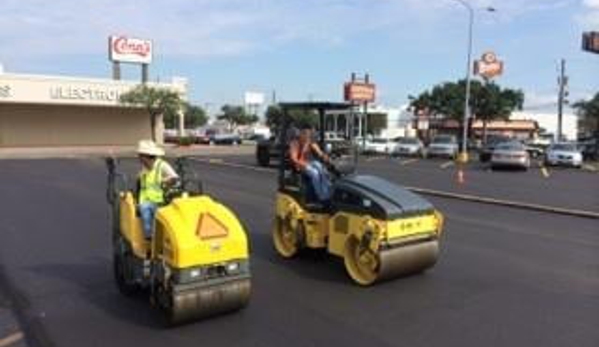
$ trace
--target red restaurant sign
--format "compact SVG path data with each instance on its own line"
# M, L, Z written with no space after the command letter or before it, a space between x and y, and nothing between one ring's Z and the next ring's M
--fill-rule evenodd
M143 39L133 38L122 36L110 36L109 41L109 57L111 61L148 64L152 62L152 41Z
M357 102L361 103L366 102L374 102L376 94L376 89L375 85L371 83L357 82L349 82L344 84L344 100L351 102Z

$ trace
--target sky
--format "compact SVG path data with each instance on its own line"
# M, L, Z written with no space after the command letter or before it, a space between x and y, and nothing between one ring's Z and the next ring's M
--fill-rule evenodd
M0 0L0 62L6 72L110 78L111 72L107 51L107 37L112 34L121 34L153 40L155 52L150 71L150 80L169 81L174 75L189 78L191 101L214 111L224 103L242 104L245 91L265 92L270 100L274 90L278 100L341 100L343 82L349 79L351 72L368 73L377 86L377 103L389 106L399 106L407 103L409 95L416 95L438 83L464 78L466 70L468 11L456 0L110 0L78 1L72 0ZM555 111L557 102L557 80L559 59L566 58L569 83L570 101L575 102L599 91L599 55L580 51L582 31L599 30L599 0L465 0L474 8L474 55L477 59L484 51L493 50L505 64L504 74L495 81L502 86L524 90L526 97L526 109ZM139 67L124 66L124 78L139 79ZM496 8L494 12L485 11L489 7Z

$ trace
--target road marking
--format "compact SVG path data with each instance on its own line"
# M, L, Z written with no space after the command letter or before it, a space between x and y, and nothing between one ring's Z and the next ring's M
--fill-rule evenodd
M598 171L596 167L590 164L584 164L582 168L585 170L592 172L594 172Z
M384 159L386 157L380 156L372 156L365 159L367 160L365 161L370 162L372 161Z
M443 169L447 169L449 167L454 165L454 161L448 161L440 165L440 168Z
M548 170L545 166L541 166L540 169L541 172L544 178L549 178L550 175Z
M222 163L224 162L223 159L217 158L210 158L209 161L209 163Z
M416 158L411 158L413 159L408 159L400 162L400 165L408 165L412 163L416 162L420 159Z
M559 214L580 217L584 218L599 219L599 212L577 209L572 209L546 205L507 200L504 200L481 196L467 194L455 193L424 188L404 186L407 189L413 192L426 195L436 196L444 198L451 198L465 201L483 203L491 205L495 205L532 210L541 212ZM242 168L255 171L262 172L276 173L277 170L223 161L219 162L210 162L209 160L196 158L189 158L199 163L212 164L227 167Z
M2 338L0 338L0 347L7 347L23 339L24 336L22 332L19 331L11 334L6 337Z
M189 157L189 160L194 161L199 163L210 164L216 164L216 165L247 169L260 172L265 172L274 173L277 171L274 169L249 165L245 164L241 164L229 162L225 162L224 160L217 161L213 160L194 157Z

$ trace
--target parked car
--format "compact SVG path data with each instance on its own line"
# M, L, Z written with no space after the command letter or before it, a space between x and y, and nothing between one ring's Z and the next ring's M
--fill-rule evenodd
M163 136L165 144L166 143L178 143L179 141L179 134L177 130L175 129L165 129L163 132Z
M550 146L547 151L545 158L545 165L561 165L566 166L581 167L583 163L583 157L582 153L575 143L557 143Z
M209 144L214 145L238 145L242 143L241 137L237 134L233 133L214 133L208 137Z
M452 135L436 135L432 140L428 147L427 154L428 157L447 157L452 159L456 158L458 151L458 143L456 137Z
M396 139L395 140L396 144L393 150L392 154L402 156L416 156L425 157L425 149L423 143L418 138L414 137L401 137Z
M273 161L278 161L281 157L281 143L288 143L292 137L297 136L298 130L296 129L291 129L285 138L278 134L269 138L258 141L256 145L256 161L259 166L267 167L273 163ZM325 135L325 142L323 150L325 150L330 155L334 157L344 153L352 149L352 144L341 137L331 132L327 132Z
M396 143L392 139L386 138L374 138L374 139L367 141L364 150L365 153L372 154L391 154L394 150Z
M511 141L509 137L503 136L497 136L489 135L486 142L480 149L479 152L479 161L483 163L490 162L492 154L495 148L498 144Z
M599 133L598 131L594 137L590 137L582 139L579 143L579 148L581 151L583 156L583 160L599 160Z
M524 144L518 141L510 141L508 142L503 142L497 145L494 150L491 157L491 168L494 169L502 167L507 167L520 168L526 170L530 168L531 162L529 153L528 153Z

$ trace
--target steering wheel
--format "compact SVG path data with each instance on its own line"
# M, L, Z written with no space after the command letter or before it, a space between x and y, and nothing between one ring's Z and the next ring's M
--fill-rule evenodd
M174 199L181 196L184 191L181 179L179 178L175 178L167 182L162 182L162 189L164 193L164 197L166 204L170 203Z

